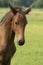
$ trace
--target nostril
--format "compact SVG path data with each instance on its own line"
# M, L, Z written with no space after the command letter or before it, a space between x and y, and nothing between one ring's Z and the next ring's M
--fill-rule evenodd
M19 40L18 44L21 45L23 45L25 42L25 40Z

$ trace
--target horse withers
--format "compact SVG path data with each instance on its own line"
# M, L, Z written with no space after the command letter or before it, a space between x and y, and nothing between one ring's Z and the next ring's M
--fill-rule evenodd
M10 65L11 58L12 58L16 50L16 48L14 42L14 38L16 34L17 38L17 41L20 46L24 44L25 42L24 33L25 27L27 23L27 21L25 15L29 13L31 11L31 7L30 6L27 10L23 11L22 12L22 8L16 7L12 7L14 6L8 5L10 6L10 10L3 18L0 23L0 65Z

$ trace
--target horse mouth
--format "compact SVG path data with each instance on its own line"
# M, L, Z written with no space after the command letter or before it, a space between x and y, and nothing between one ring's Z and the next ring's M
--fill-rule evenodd
M18 45L22 46L23 44L24 46L25 40L19 40L18 43Z

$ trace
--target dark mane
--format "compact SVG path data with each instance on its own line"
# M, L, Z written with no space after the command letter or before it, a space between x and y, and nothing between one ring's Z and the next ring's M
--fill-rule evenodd
M5 21L8 16L10 12L10 10L2 19L0 23L5 22Z

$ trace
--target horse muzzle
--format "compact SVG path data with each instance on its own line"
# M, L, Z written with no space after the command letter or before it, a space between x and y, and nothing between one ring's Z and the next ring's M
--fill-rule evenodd
M18 45L22 46L23 44L24 46L25 40L19 40L18 43Z

